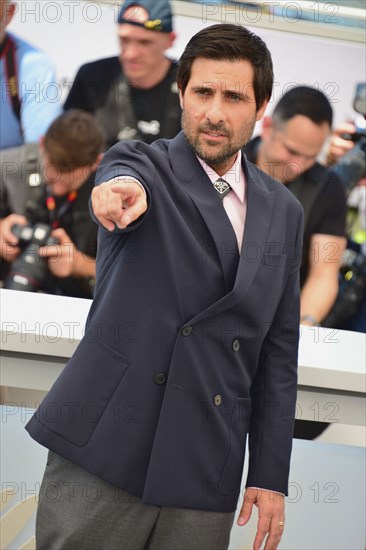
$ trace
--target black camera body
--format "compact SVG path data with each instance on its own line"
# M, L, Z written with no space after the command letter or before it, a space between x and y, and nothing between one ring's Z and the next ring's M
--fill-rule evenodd
M358 133L358 137L357 140L353 140L356 144L340 161L336 166L335 170L343 182L348 193L356 186L361 178L366 176L366 133Z
M366 296L366 257L360 245L350 241L343 257L343 264L339 276L339 290L337 298L327 317L323 321L321 325L330 328L347 329L349 322L357 313L361 304ZM348 194L358 183L360 179L366 175L366 131L361 131L341 136L345 139L350 139L356 144L340 161L335 167L335 171L341 178ZM355 110L366 118L366 83L358 83L353 105Z
M17 236L19 240L19 246L22 252L12 264L11 269L4 282L4 288L11 290L36 291L42 287L50 276L47 258L39 257L39 249L44 246L56 245L60 242L51 235L52 228L49 224L41 223L24 225L14 224L12 227L13 234Z
M355 142L355 146L345 155L335 167L335 171L344 183L347 194L356 186L360 179L366 175L366 131L360 131L353 134L345 134L341 137L345 139L349 139ZM356 93L353 105L355 110L366 118L366 83L358 83L356 89Z
M342 329L347 327L348 322L357 312L359 305L366 295L366 256L351 249L346 249L344 256L344 262L340 274L340 291L336 301L331 311L321 325L330 328L338 328Z

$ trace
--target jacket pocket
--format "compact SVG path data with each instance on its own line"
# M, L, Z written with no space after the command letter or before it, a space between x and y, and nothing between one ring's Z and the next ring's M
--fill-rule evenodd
M219 489L222 494L229 496L235 495L237 499L239 493L244 461L247 434L249 430L251 410L251 398L245 398L237 397L230 421L229 430L229 447L225 462L221 474L219 484Z
M84 339L80 343L74 354L45 398L36 413L37 420L54 432L75 445L82 446L86 445L93 433L105 409L127 370L131 360L100 341L96 342L91 342Z

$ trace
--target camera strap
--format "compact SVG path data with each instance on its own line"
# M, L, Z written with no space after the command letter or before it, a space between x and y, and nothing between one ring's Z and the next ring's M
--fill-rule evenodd
M49 213L52 229L57 229L60 225L60 221L61 219L71 207L72 203L77 199L78 193L77 191L71 191L67 196L66 201L57 209L56 201L55 197L47 193L46 205Z
M16 57L16 51L17 47L15 42L10 35L6 35L4 40L0 47L0 58L4 57L5 65L5 72L7 84L7 89L11 102L13 111L21 127L21 102L18 91L18 79Z

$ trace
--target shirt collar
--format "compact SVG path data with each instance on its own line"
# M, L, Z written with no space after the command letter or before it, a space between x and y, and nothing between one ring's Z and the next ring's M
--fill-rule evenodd
M204 161L198 157L197 158L201 165L204 170L211 181L213 183L220 177L226 181L231 187L237 196L241 203L244 203L245 195L245 178L241 160L242 160L242 154L241 150L239 150L235 161L231 168L222 176L220 176Z

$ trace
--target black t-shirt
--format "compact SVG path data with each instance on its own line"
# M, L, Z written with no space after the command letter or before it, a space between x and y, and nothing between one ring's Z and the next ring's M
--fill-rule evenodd
M78 72L65 104L65 109L76 108L83 109L95 114L105 130L108 148L121 140L138 139L147 143L151 143L160 138L173 138L181 129L181 113L178 90L176 83L177 63L172 61L169 69L163 80L156 86L147 90L138 89L129 85L126 78L123 74L118 56L96 61L82 66Z
M64 106L66 110L72 108L78 108L93 113L104 104L111 86L118 77L121 71L121 66L118 57L103 59L82 65L78 71Z
M172 86L175 86L175 82L176 72L175 67L171 64L171 68L163 80L157 85L150 89L142 89L130 87L130 92L134 111L137 122L137 128L142 136L143 141L150 144L157 139L162 137L171 138L176 136L162 136L162 122L166 114L167 103L167 99L171 91ZM178 121L176 134L180 131L180 120Z
M309 272L309 258L310 252L316 255L317 251L310 251L312 236L316 234L333 235L339 237L345 236L346 200L344 187L341 181L332 169L327 169L318 163L313 166L297 179L287 184L288 189L297 197L304 209L304 231L302 261L300 272L301 287L303 286ZM256 163L258 147L261 139L257 136L247 144L244 151L250 161ZM332 249L330 246L329 255L331 260Z

